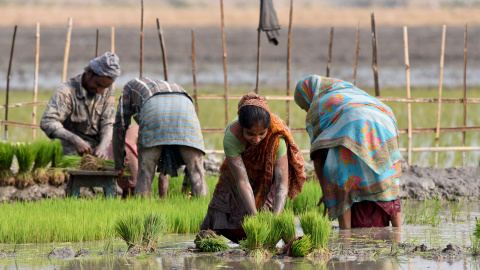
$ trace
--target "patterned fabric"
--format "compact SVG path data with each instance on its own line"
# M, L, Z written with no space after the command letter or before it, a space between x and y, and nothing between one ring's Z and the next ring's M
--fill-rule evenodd
M398 129L395 117L391 109L380 101L350 83L335 79L311 75L299 81L295 91L295 101L302 108L307 111L306 128L311 140L311 153L321 149L328 149L324 170L324 179L320 180L331 219L336 218L350 208L353 203L365 200L376 201L387 201L394 200L398 193L399 177L401 173Z
M87 67L91 69L94 73L100 76L106 76L112 78L114 81L119 75L120 77L121 72L119 64L119 59L117 55L110 52L106 52L106 53L90 61Z
M41 128L49 138L53 138L52 133L57 130L64 128L69 131L80 137L88 143L93 149L103 140L111 141L111 138L103 138L102 134L111 134L112 126L114 122L115 104L114 91L112 87L100 94L92 95L86 93L81 86L82 74L80 74L75 77L62 84L53 94L42 117L40 125ZM68 142L62 140L62 144L65 149L72 149L73 153L67 154L76 154L76 148Z
M273 200L275 196L275 188L273 188L274 174L274 166L278 150L280 138L284 138L287 146L288 160L289 184L288 196L292 201L301 191L306 178L304 170L304 160L300 150L294 141L286 124L277 116L270 113L271 119L271 123L266 136L259 144L249 146L245 151L241 154L255 198L255 204L258 209L262 209L273 208ZM225 159L220 169L220 178L216 186L209 208L228 214L228 218L235 222L235 226L229 226L229 228L236 227L240 227L247 212L236 185L235 179ZM239 104L239 108L245 105L266 104L266 102L257 95L253 94L248 94ZM216 223L223 223L209 218L217 215L210 215L205 218L201 228L222 229L211 227Z
M256 94L254 93L249 93L245 95L244 95L238 104L238 109L237 114L238 114L241 108L245 106L250 106L248 105L260 107L267 111L268 112L270 112L268 104L266 101Z
M204 144L199 121L192 102L185 90L176 84L142 77L131 80L125 86L118 105L114 128L114 137L115 165L117 169L121 168L123 162L124 152L125 131L130 125L132 116L139 125L139 133L137 145L139 149L149 147L160 145L182 145L196 148L204 152Z

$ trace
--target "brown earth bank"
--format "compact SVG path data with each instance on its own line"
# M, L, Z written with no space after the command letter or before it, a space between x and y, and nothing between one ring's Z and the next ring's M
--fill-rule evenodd
M440 169L427 167L409 166L404 163L402 166L402 175L400 178L400 190L399 197L402 199L422 200L427 199L437 198L448 201L461 200L476 201L480 200L480 179L478 167L461 167ZM65 198L66 183L58 187L47 184L38 184L22 189L11 186L0 186L0 202L27 201L36 201L48 198ZM218 175L219 159L209 158L204 163L207 173L211 175ZM95 188L94 190L82 188L81 193L81 197L86 197L103 196L102 190ZM307 162L305 168L310 175L313 175L313 166L311 162ZM121 195L121 189L117 187L117 195Z
M330 27L294 27L292 33L291 72L291 89L298 80L310 74L325 75L329 56ZM438 87L439 78L442 32L442 26L408 28L411 83L411 87ZM240 85L248 90L253 89L256 81L257 62L257 27L226 27L227 72L229 85ZM200 27L195 29L196 74L199 90L207 88L223 89L224 76L221 27ZM381 88L406 88L403 28L398 26L377 26L379 80ZM61 80L65 47L66 28L42 26L40 38L39 73L39 89L55 89ZM187 90L191 88L193 80L191 55L192 51L191 27L163 27L168 63L169 80L183 85ZM96 53L96 34L99 29L99 54L111 50L111 29L106 27L94 28L77 28L73 27L68 62L67 77L71 77L81 72ZM35 26L22 27L17 30L11 69L10 89L32 89L34 81L35 47ZM279 46L269 45L264 34L261 35L262 42L260 76L260 88L285 90L287 69L287 45L288 29L284 26L280 31ZM119 55L122 74L116 81L117 88L121 88L128 81L140 73L140 37L138 28L123 27L115 29L115 52ZM356 28L352 27L335 27L334 32L330 76L352 82L354 73ZM464 39L464 27L447 27L443 74L443 87L463 87ZM144 76L162 79L164 73L158 33L156 27L146 27L143 54ZM364 89L373 88L371 28L363 25L359 34L359 48L357 75L357 85ZM480 63L480 49L475 45L480 43L480 26L469 26L468 31L467 88L480 85L479 69ZM0 27L0 78L6 78L9 65L13 27ZM5 83L0 81L0 90L5 89Z

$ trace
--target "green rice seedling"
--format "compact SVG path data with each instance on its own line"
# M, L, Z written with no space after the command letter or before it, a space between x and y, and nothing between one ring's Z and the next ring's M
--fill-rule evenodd
M11 169L12 164L15 150L14 146L10 143L6 142L0 142L0 186L14 185L15 183L15 179Z
M276 245L281 238L281 236L283 228L280 226L278 226L278 218L273 212L267 211L260 211L257 215L259 219L263 220L263 221L269 225L266 226L270 227L270 231L265 241L264 246L268 248L275 248Z
M54 148L53 151L51 163L51 167L57 167L57 168L61 167L60 164L63 157L63 148L59 139L55 139L53 142L53 146L52 147Z
M476 220L476 227L474 231L474 234L473 235L477 237L479 240L480 238L480 220L477 219L477 217L475 218Z
M142 239L142 245L146 247L151 249L155 249L155 247L161 235L165 233L168 227L166 218L162 215L156 213L152 213L144 217L143 223L144 231Z
M242 226L245 232L247 238L244 243L245 247L251 250L261 248L264 244L269 234L271 229L268 223L264 218L254 215L256 216L249 216L245 217L244 221Z
M128 251L132 248L141 244L144 232L144 229L142 219L137 215L127 215L120 218L116 221L115 226L115 233L120 237L126 242L128 246Z
M216 252L223 251L227 249L229 249L229 247L222 239L216 238L202 238L200 242L200 249L204 252Z
M301 238L293 242L291 248L292 256L295 257L304 257L310 252L312 248L312 244L310 235L306 235Z
M293 201L287 200L285 208L293 210L294 214L298 215L307 211L314 210L318 211L323 213L324 203L320 207L316 206L319 200L322 195L322 191L320 185L317 181L313 180L305 181L302 191Z
M299 217L301 227L305 235L311 236L312 246L316 249L326 249L331 232L332 232L330 220L328 216L324 216L316 211L310 211L303 214Z
M296 230L295 217L293 211L289 209L285 209L282 214L277 217L275 226L279 226L282 227L282 231L281 238L282 239L284 243L288 243L296 237Z
M28 143L23 144L18 144L15 149L15 155L17 159L18 165L18 171L16 177L15 185L20 188L24 188L30 186L34 184L33 177L31 171L32 166L35 159L36 153L36 148L32 147L32 145Z
M55 147L49 140L40 140L33 143L32 146L35 150L36 154L34 162L33 174L33 178L35 182L43 184L48 183L49 179L49 176L47 172L47 167L51 162Z
M63 148L59 139L55 139L53 142L53 153L51 163L51 168L49 172L49 183L56 186L60 185L66 182L68 175L65 171L61 166L62 161L63 157Z
M463 204L464 206L465 199L460 199L456 200L447 204L449 210L451 215L451 219L453 222L458 221L459 221L461 211L463 208Z

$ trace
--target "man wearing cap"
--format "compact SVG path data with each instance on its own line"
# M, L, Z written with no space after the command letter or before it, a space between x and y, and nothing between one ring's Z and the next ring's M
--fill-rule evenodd
M55 92L51 98L43 115L40 126L47 136L52 139L57 138L61 140L64 155L81 154L85 153L94 155L101 158L106 159L109 144L111 140L115 113L115 107L114 90L112 86L115 80L121 73L120 69L118 56L112 53L108 52L90 61L84 72L70 79L57 88Z

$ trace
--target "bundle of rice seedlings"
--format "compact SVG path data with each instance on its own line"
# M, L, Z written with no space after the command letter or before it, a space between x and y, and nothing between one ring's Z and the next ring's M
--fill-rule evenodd
M32 166L35 159L36 153L36 148L32 147L32 145L28 143L23 144L18 144L15 149L15 156L17 157L18 167L19 165L18 171L16 176L15 185L20 188L24 188L29 186L34 185L33 177L31 171Z
M0 186L14 185L15 183L15 179L11 170L15 149L15 148L12 144L5 142L0 142Z
M66 182L68 177L68 175L64 169L62 169L61 164L63 157L63 148L59 139L55 139L53 142L53 151L51 163L51 168L49 172L49 183L56 186L60 185Z
M251 250L261 248L264 244L269 234L271 229L269 225L265 220L265 219L258 215L254 216L249 216L245 217L242 227L244 229L247 239L241 244L245 247Z
M200 243L200 248L202 251L203 252L216 252L223 251L227 249L229 249L229 247L222 239L216 238L203 238Z
M292 256L295 257L303 257L307 255L310 251L312 248L312 244L311 240L310 235L305 235L305 236L293 242L291 248Z
M270 227L270 231L265 241L264 246L268 248L274 248L281 238L281 236L283 229L280 225L278 221L278 216L276 216L273 212L267 211L262 211L257 214L259 219L261 219L269 225L266 225Z
M476 220L476 227L474 231L474 235L475 237L476 235L477 239L480 239L480 220L477 219L477 217L475 218Z
M156 245L161 235L162 235L167 231L168 225L165 216L156 213L153 213L145 215L143 222L144 231L142 239L142 245L147 248L154 250L156 249Z
M127 243L129 252L133 248L139 250L145 250L152 251L156 250L156 245L161 235L165 233L168 225L165 216L155 213L151 213L142 217L137 215L126 215L118 219L115 224L115 233L123 239Z
M330 235L332 231L331 226L330 220L328 216L324 216L316 211L309 211L299 216L299 218L301 227L305 235L310 235L311 237L312 244L315 249L326 249Z
M201 230L198 232L194 241L195 245L196 248L200 249L200 245L202 240L208 238L214 238L218 239L220 238L213 230L207 229L209 230Z
M47 168L52 159L53 154L55 149L53 144L49 141L45 140L40 140L42 141L37 141L32 144L32 147L36 148L36 154L34 162L33 178L35 182L43 184L48 183L50 177L47 171Z
M277 221L278 224L274 226L278 226L282 228L281 239L282 239L284 243L288 243L293 240L296 236L296 232L295 217L292 209L285 209L282 214L278 216Z

